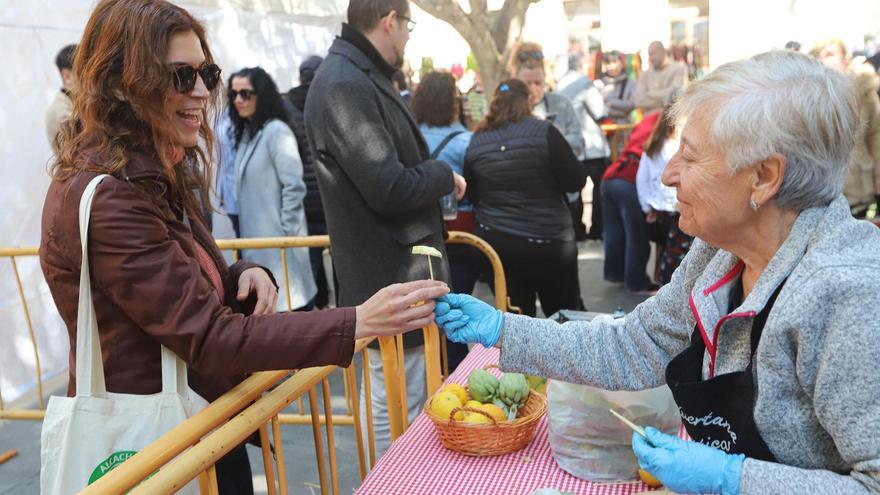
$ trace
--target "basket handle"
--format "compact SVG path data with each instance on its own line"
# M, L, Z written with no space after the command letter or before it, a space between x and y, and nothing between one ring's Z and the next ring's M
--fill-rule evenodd
M456 420L455 421L454 417L457 412L472 412L481 414L489 418L492 422L493 426L498 426L498 422L496 418L484 410L468 406L455 407L450 413L449 422L450 426L454 425Z

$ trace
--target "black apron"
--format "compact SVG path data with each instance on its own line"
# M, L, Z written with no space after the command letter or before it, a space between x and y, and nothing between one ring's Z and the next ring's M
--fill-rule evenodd
M688 433L693 440L732 454L743 454L751 458L773 462L777 461L763 440L756 426L753 415L756 392L753 377L754 356L767 318L783 285L784 281L772 295L763 309L754 319L751 332L751 359L745 371L729 373L702 380L702 365L706 348L698 327L694 329L689 347L673 359L666 368L666 381L679 408L683 423ZM734 287L732 294L741 294L741 289ZM739 305L731 303L731 309Z

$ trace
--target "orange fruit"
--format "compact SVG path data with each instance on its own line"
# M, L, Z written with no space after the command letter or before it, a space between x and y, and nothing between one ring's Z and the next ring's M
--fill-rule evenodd
M483 404L480 409L488 413L495 418L498 422L502 422L507 420L507 414L498 406L494 404Z
M492 420L488 417L479 413L469 412L464 415L463 422L473 424L492 424Z
M638 473L640 480L647 485L652 488L659 488L663 484L648 472L642 469L638 469Z

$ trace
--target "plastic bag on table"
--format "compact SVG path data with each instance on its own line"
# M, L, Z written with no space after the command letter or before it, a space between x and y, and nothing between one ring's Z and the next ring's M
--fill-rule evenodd
M667 386L637 392L621 391L608 391L592 387L551 380L548 389L548 435L552 454L560 468L576 477L592 481L610 481L636 478L638 465L631 448L632 431L608 411L612 408L637 424L654 427L673 435L677 434L680 423L678 410Z

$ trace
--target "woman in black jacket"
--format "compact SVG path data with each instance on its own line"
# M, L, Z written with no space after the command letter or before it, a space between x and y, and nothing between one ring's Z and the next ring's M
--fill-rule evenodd
M509 78L499 85L492 100L487 117L477 127L466 155L465 176L468 184L467 197L475 206L477 227L475 233L489 242L498 253L504 266L511 303L530 316L536 316L536 295L540 300L543 313L548 316L561 309L581 309L577 262L577 251L571 217L565 203L565 193L579 191L584 187L587 171L577 159L563 136L551 122L532 118L528 101L529 91L523 82Z

